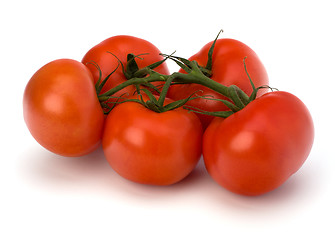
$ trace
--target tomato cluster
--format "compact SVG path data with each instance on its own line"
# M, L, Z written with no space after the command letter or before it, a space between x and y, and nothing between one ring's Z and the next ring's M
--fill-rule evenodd
M194 169L202 154L206 168L215 181L230 191L245 195L260 195L277 188L299 169L307 158L313 144L314 132L312 118L306 106L296 97L290 93L279 91L268 91L268 78L265 68L255 52L245 44L233 39L217 39L207 44L197 53L189 59L163 54L151 43L145 40L130 36L115 36L105 40L92 48L85 54L81 62L69 59L61 59L50 62L38 70L29 81L24 92L23 105L24 119L33 137L44 147L54 153L65 156L80 156L93 152L101 143L107 160L115 171L124 178L139 183L157 185L169 185L181 181ZM165 61L171 59L182 68L179 72L170 74Z

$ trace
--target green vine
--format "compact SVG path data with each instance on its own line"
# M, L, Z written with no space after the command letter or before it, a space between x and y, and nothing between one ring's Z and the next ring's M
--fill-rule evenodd
M200 109L191 108L186 106L185 108L191 111L211 115L226 117L242 109L255 99L259 89L267 86L256 88L247 70L245 58L243 60L244 68L252 87L253 91L250 97L238 87L234 85L228 86L223 85L211 79L213 55L215 44L222 30L221 30L214 41L208 53L208 60L205 67L201 66L195 61L191 61L184 58L172 55L161 54L165 58L159 61L140 69L135 61L142 55L128 54L126 66L112 53L118 60L119 64L115 70L111 73L101 82L101 69L94 63L97 68L100 76L96 86L99 101L103 107L108 109L107 113L118 103L129 101L135 101L156 112L163 112L175 109L184 105L189 101L198 98L202 98L215 101L220 101L231 110L222 112L207 112ZM165 105L164 103L169 87L175 84L199 84L215 91L228 99L228 100L217 99L206 96L199 96L196 92L187 98ZM102 88L106 82L120 65L124 74L128 80L118 85L104 93L100 94ZM158 73L154 69L166 61L168 59L173 61L187 73L175 72L170 75L166 75ZM121 102L112 95L131 85L135 85L140 98L138 99L123 99ZM165 82L161 90L152 84L154 82ZM150 99L145 102L140 92L144 92ZM159 93L159 98L155 97L152 92ZM116 101L109 101L112 99L116 99ZM142 85L147 88L141 88ZM111 107L109 103L113 103Z

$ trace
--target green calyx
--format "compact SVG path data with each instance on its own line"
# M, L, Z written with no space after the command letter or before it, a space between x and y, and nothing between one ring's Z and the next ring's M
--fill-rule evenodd
M218 34L210 48L208 52L208 58L207 63L205 69L208 69L206 70L210 71L212 70L213 54L215 45L217 40L219 36L223 31L222 29L221 29Z
M108 114L116 104L128 101L138 102L151 110L159 113L169 111L183 106L186 110L209 115L223 117L225 118L247 106L251 101L255 100L259 89L269 87L265 86L256 88L247 70L245 58L243 60L244 68L253 90L250 97L238 87L234 85L230 86L223 85L211 79L213 60L213 56L215 44L222 30L221 30L214 41L208 53L208 60L206 66L200 66L196 61L192 61L178 56L161 54L165 58L159 61L140 69L136 62L137 58L141 60L141 56L146 54L136 55L128 53L126 66L113 54L118 60L119 64L116 69L103 80L101 80L101 71L95 63L95 65L99 71L100 77L96 85L97 92L99 101ZM199 84L208 88L224 96L228 100L216 99L210 96L201 96L197 91L187 98L164 105L165 100L169 87L175 84ZM185 105L189 101L197 98L201 98L214 101L220 101L231 110L218 112L210 112ZM116 70L120 65L124 75L128 80L122 83L102 94L100 93L103 86L109 78ZM182 69L187 73L175 72L170 75L166 75L158 73L154 69L169 59L173 61ZM139 98L135 99L129 99L112 97L114 94L130 85L134 85ZM152 84L154 82L164 82L163 86L158 87ZM150 100L144 100L142 93L146 94Z

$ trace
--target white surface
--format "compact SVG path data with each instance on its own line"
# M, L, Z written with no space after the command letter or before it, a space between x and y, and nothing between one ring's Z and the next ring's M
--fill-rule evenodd
M333 96L335 76L335 54L333 30L335 20L332 1L168 1L163 3L156 1L5 1L0 8L1 36L0 41L1 91L1 146L0 187L2 195L0 199L0 239L172 239L304 239L335 239L335 233L333 227L335 194L334 131ZM30 136L22 118L22 98L24 87L34 72L44 64L58 58L71 58L80 60L87 50L104 39L114 35L125 34L141 37L152 42L164 53L170 53L176 50L179 56L189 57L214 38L221 28L225 31L222 36L237 39L247 44L257 52L268 70L271 86L291 92L301 98L309 108L315 121L316 136L312 152L301 170L279 189L260 197L242 197L226 191L213 182L201 163L189 177L180 183L167 187L154 187L135 184L121 178L111 169L105 160L101 149L83 158L63 158L46 151ZM172 72L179 69L170 63Z

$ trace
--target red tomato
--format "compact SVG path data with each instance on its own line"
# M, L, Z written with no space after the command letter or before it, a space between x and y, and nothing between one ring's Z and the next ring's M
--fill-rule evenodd
M200 121L195 114L180 108L162 113L153 112L139 103L129 102L121 104L114 108L107 117L104 131L102 144L105 155L112 168L120 175L127 179L138 183L156 185L169 185L178 182L187 176L195 167L201 155L202 133L202 127Z
M122 62L125 67L127 62L127 55L131 53L135 55L144 54L140 56L141 59L136 60L139 68L142 68L159 61L163 59L163 57L159 55L160 53L159 49L149 42L139 38L123 35L119 35L107 39L90 49L82 59L82 63L86 64L92 73L96 84L99 78L99 70L91 64L87 64L93 61L101 68L102 74L102 79L103 79L117 68L118 64L117 58ZM101 91L103 93L117 85L127 80L122 71L121 65L111 76ZM162 74L169 74L166 62L154 69L154 70ZM119 96L125 92L132 96L135 91L135 86L130 86L114 95ZM114 57L111 53L115 55Z
M208 171L215 181L232 192L245 195L259 195L270 191L276 188L282 184L303 165L309 154L313 143L314 135L314 131L312 119L308 110L304 104L295 96L286 92L270 92L255 100L238 112L225 119L217 118L211 123L205 132L203 140L203 154L206 167Z
M49 63L44 66L35 73L30 80L27 85L24 93L23 104L24 119L33 137L45 148L57 154L67 156L78 156L86 154L97 148L101 140L104 118L103 112L96 95L92 75L85 65L77 61L68 59L60 59Z
M254 83L256 88L260 86L268 84L268 77L265 69L261 61L253 50L243 43L233 39L218 39L216 42L212 58L212 74L211 79L226 86L235 85L242 89L246 93L250 96L253 90L244 68L243 59L247 56L246 63L248 72ZM169 93L169 97L175 100L186 98L196 91L201 90L203 91L203 95L210 95L216 98L223 99L228 99L221 95L207 88L197 84L183 84L171 86ZM229 109L224 104L218 101L208 100L199 98L194 100L189 101L187 105L202 109L208 111L224 111ZM203 47L200 51L189 59L191 61L196 60L200 66L206 66L208 57L208 52L213 42L210 42ZM198 114L199 117L206 128L214 117L208 115Z

